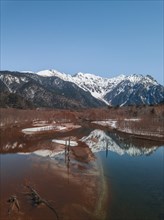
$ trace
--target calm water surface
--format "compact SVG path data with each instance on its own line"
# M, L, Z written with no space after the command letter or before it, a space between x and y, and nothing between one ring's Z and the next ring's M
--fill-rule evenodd
M30 200L22 193L26 190L25 185L29 184L33 187L46 199L53 205L59 214L59 219L84 220L146 220L164 220L164 193L163 189L164 183L164 167L164 151L163 142L152 141L134 138L133 136L129 136L116 133L110 133L98 129L92 130L87 128L81 128L71 132L32 136L24 136L20 133L15 133L10 131L3 133L0 147L1 173L0 191L1 219L33 220L38 219L42 220L49 219L47 220L55 219L54 213L44 206L38 207L33 207ZM21 211L19 214L15 209L10 216L6 215L9 205L6 201L11 194L16 194L20 201ZM71 147L69 152L65 153L65 146L53 143L52 139L68 139L68 137L78 142L78 146Z
M108 219L132 220L155 220L164 219L164 210L163 212L164 204L164 169L163 165L164 165L164 147L159 147L156 151L149 155L132 156L126 155L121 156L116 153L110 152L109 153L107 158L103 151L98 154L103 164L104 172L105 177L108 184L110 195L109 193L108 211Z

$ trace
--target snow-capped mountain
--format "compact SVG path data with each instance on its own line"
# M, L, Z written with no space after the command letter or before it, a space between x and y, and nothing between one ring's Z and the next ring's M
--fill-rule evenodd
M36 73L45 77L49 76L53 76L58 77L62 80L72 82L85 91L88 91L94 97L102 101L107 104L114 105L130 105L134 104L138 105L143 104L156 104L164 100L164 88L155 80L149 75L145 76L134 74L129 76L121 75L117 77L109 78L105 78L88 73L83 73L79 72L73 76L69 75L70 74L61 73L55 70L47 70Z
M30 73L15 72L5 71L0 71L0 94L1 92L0 101L0 107L21 107L25 108L31 106L35 107L64 108L71 108L75 109L77 108L96 107L105 106L104 102L101 101L92 96L89 92L82 89L75 84L69 81L65 81L60 78L53 75L52 77L48 76L44 77L36 74ZM22 103L25 103L23 106L22 107ZM26 101L30 102L26 104Z
M131 144L129 145L126 144L118 138L107 135L104 131L97 129L93 131L87 136L82 138L81 141L86 143L92 151L93 152L105 151L109 151L114 152L120 155L129 154L127 155L134 156L147 155L151 153L157 149L157 147L156 146L149 148L143 147L138 148L135 146Z
M59 77L60 79L74 83L81 88L86 91L89 91L92 96L103 101L108 104L104 98L103 98L108 91L109 91L124 79L125 79L126 76L124 75L120 75L119 77L111 78L112 79L105 78L88 73L82 73L80 72L72 76L68 74L62 73L58 72L60 71L52 70L45 70L37 73L38 75L46 77L53 77L51 76Z
M135 105L148 104L148 105L152 104L156 104L164 101L164 88L162 85L158 84L156 80L154 80L151 76L147 75L148 76L136 75L132 75L127 77L117 85L115 87L113 90L107 92L107 93L104 97L104 99L108 101L110 105L122 105L120 106L127 105Z
M41 107L74 108L99 107L109 105L115 106L153 104L164 102L164 87L161 85L149 75L145 76L135 74L130 76L121 75L113 78L105 78L88 73L82 73L80 72L72 76L55 70L44 70L37 73L29 72L22 72L0 71L0 78L1 106L6 106L5 102L8 101L10 107L10 101L14 102L15 99L20 101L21 103L24 98L24 106L28 100L28 105L32 105L35 107Z

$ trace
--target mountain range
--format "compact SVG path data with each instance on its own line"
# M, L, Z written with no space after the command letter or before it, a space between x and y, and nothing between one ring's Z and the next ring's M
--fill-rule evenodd
M161 85L149 75L146 76L134 74L129 76L122 75L112 78L105 78L88 73L82 73L80 72L72 76L68 74L62 73L55 70L46 70L35 73L31 72L4 71L0 71L0 106L3 107L31 108L31 107L56 108L66 108L75 109L93 107L101 107L109 105L112 106L141 105L152 105L164 102L164 86Z

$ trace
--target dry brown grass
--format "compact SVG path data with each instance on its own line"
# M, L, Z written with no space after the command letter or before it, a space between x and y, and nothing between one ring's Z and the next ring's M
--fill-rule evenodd
M59 122L73 122L71 121L75 120L75 113L68 110L23 110L11 108L5 109L7 108L1 108L0 111L0 123L1 127L6 126L10 126L16 124L22 124L31 123L34 121L46 121L49 123L50 123L54 121L61 123Z
M146 130L159 132L160 134L164 132L164 105L158 105L154 106L137 106L121 107L94 109L84 109L80 111L51 109L27 110L23 110L10 108L6 109L2 108L0 110L0 123L1 127L5 126L12 126L16 124L22 124L31 123L35 120L36 121L46 121L49 123L55 121L59 123L67 122L71 122L76 123L74 122L89 121L101 120L112 119L117 120L120 128L128 128L133 130L137 130L141 132ZM136 118L142 119L139 121L127 121L123 120L129 118Z

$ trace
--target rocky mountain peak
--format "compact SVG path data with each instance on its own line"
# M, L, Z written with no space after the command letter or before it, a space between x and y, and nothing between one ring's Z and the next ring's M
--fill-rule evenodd
M133 74L128 76L122 75L115 77L109 78L105 78L89 73L84 73L80 72L73 76L65 73L62 73L56 70L50 69L52 70L46 70L40 71L36 73L28 73L5 71L0 71L0 75L1 85L3 85L4 90L10 93L14 93L19 95L23 95L26 99L32 102L38 103L37 106L43 105L48 107L57 106L61 106L66 105L57 102L67 102L66 107L70 105L67 103L72 103L71 106L98 107L108 105L117 106L132 105L155 104L160 103L164 101L164 87L158 83L155 79L149 75L144 76L142 75ZM59 101L55 101L56 98Z

